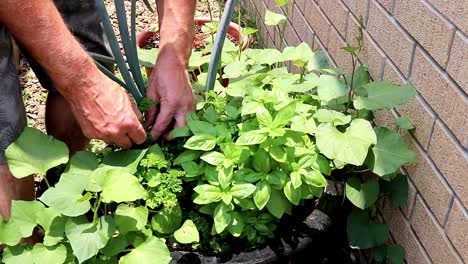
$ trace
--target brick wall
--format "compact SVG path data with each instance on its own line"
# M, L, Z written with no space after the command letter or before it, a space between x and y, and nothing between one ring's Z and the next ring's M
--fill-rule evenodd
M362 62L368 64L373 80L387 79L400 84L411 82L418 90L417 97L410 102L391 111L380 111L376 113L376 122L391 127L396 117L406 115L417 128L414 132L404 135L405 140L417 155L419 163L404 168L410 177L410 193L408 202L403 208L395 209L384 206L382 213L384 220L390 225L392 238L406 248L406 263L468 263L468 96L468 0L295 0L285 32L285 43L292 46L304 41L315 49L324 49L333 64L346 68L350 67L350 58L340 48L348 43L353 44L358 28L360 15L364 18L364 49L360 57ZM262 23L266 9L285 14L285 9L276 8L274 0L243 0L250 11L250 16L256 20L265 46L281 48L286 44L281 42L277 28L267 27Z

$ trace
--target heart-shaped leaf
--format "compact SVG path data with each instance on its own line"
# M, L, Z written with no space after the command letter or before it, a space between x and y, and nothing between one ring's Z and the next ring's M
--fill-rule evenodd
M368 153L369 147L377 141L376 135L369 121L362 119L354 119L344 133L340 132L336 127L329 123L323 123L318 126L316 134L316 142L317 146L322 153L329 158L359 166L363 164Z
M365 211L355 208L348 217L347 224L347 233L350 246L354 248L365 249L375 247L381 245L388 239L389 235L389 230L387 224L377 223L369 219L369 213L366 209Z
M125 234L131 231L138 231L143 229L147 223L148 216L148 212L147 208L142 206L136 207L131 207L124 204L120 204L117 208L115 212L115 219L116 225L118 229L121 234Z
M136 264L134 263L143 264L153 264L156 260L158 264L159 263L164 264L171 262L171 258L170 253L164 241L164 240L151 236L144 242L134 249L129 253L120 259L119 264Z
M62 244L54 246L49 247L45 246L42 244L35 244L33 248L31 253L33 258L34 264L50 263L51 264L60 264L64 263L67 257L67 251L66 247Z
M372 180L370 180L363 182L357 177L352 177L347 180L346 185L346 197L357 207L363 210L367 208L376 202L379 196L379 182Z
M199 242L199 233L196 226L195 225L191 220L186 220L182 226L181 228L174 232L174 238L180 243L184 244L188 244L196 242Z
M49 169L68 162L69 158L69 152L67 146L62 142L46 135L37 129L29 127L26 127L18 139L6 149L5 153L10 171L16 178L23 178L33 174L45 174Z
M401 86L395 85L387 81L383 81L381 82L373 82L362 86L367 92L367 96L358 96L354 101L354 105L356 109L366 109L370 110L387 109L391 109L398 105L404 104L410 100L416 95L416 91L414 87L409 84Z
M367 163L372 172L380 176L396 172L403 165L416 161L416 157L414 153L406 147L405 143L399 134L383 127L376 129L377 143L372 149L373 155L368 159Z
M327 75L321 75L317 90L320 100L321 100L325 103L327 103L333 100L343 96L347 95L348 91L348 89L345 83L336 77L335 76Z

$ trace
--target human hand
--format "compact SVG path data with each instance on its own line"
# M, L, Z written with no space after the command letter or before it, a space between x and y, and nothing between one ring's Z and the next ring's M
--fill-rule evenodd
M146 138L146 133L140 122L141 118L141 114L123 89L111 80L103 75L97 82L93 82L89 87L81 87L80 90L85 91L85 95L68 98L72 111L80 126L84 135L89 138L94 138L103 140L108 144L115 144L124 149L128 149L134 144L141 144L145 142Z
M186 125L187 114L195 110L196 102L190 82L186 67L171 64L169 58L167 61L163 58L159 57L155 67L149 79L147 93L147 97L156 101L158 105L151 108L145 115L145 123L146 127L152 126L151 135L153 141L157 139L162 135L168 140L171 139L169 133L174 129Z

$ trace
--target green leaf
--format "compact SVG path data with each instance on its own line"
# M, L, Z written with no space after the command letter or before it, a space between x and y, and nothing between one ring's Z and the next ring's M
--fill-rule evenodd
M265 24L269 26L275 26L286 22L287 20L286 16L282 15L284 14L279 14L269 11L271 10L266 10L265 17Z
M192 68L198 68L205 64L208 64L210 60L210 56L206 56L202 51L192 51L189 61L189 67Z
M346 185L346 197L357 207L363 210L369 207L374 204L377 200L379 196L379 183L373 180L369 180L362 182L358 177L352 177L347 180Z
M316 125L314 120L312 117L308 119L304 116L302 115L297 115L292 118L291 129L292 130L309 134L309 135L313 135L316 131Z
M300 187L302 185L302 181L300 173L296 171L292 171L290 175L292 187L296 189Z
M396 127L397 126L402 129L407 130L411 130L415 128L413 124L411 122L408 117L404 116L402 116L398 118L395 120Z
M32 254L32 250L29 249L21 245L16 246L8 247L5 250L3 254L2 263L9 264L33 264L34 262Z
M242 35L250 35L255 33L259 31L258 30L254 28L250 27L244 27L241 32Z
M219 203L217 207L215 208L213 218L214 216L214 223L215 229L217 234L219 234L225 230L227 226L229 226L232 220L231 213L230 215L228 206L223 203Z
M321 123L332 123L334 126L345 125L351 122L351 117L352 116L343 114L343 113L332 110L323 109L319 109L314 115L314 119L315 118Z
M187 137L192 135L191 131L188 126L181 126L183 127L179 127L171 131L170 136L173 138Z
M278 128L283 127L288 124L295 115L296 113L296 106L297 106L296 102L292 102L278 111L275 116L272 125L269 127L274 128Z
M188 244L196 242L199 242L199 233L196 226L195 225L191 220L186 220L183 224L181 228L174 232L174 238L180 243L184 244Z
M207 204L217 202L221 200L221 196L222 194L221 190L217 187L211 185L205 184L201 185L198 185L198 186L194 188L194 190L198 195L194 200L193 202L197 204Z
M366 162L371 171L380 176L396 172L403 165L411 163L416 161L416 157L414 153L406 147L405 142L399 134L383 127L376 129L377 143L372 149L372 156Z
M267 133L264 132L259 130L253 130L244 133L237 139L236 144L241 145L255 145L263 143L268 137L267 138Z
M389 259L392 264L404 264L405 250L401 245L392 244L394 245L391 245L387 246L387 259Z
M67 169L63 172L68 173L84 174L88 175L91 171L95 170L98 166L99 161L97 157L91 152L87 151L79 151L72 156L69 163L67 165Z
M284 193L287 198L292 204L297 205L298 205L301 197L301 189L299 188L294 188L292 182L290 181L285 185L284 189Z
M102 163L110 166L117 167L126 167L131 175L132 174L136 173L138 165L145 155L147 151L146 149L142 150L123 150L110 153L103 157Z
M77 174L66 173L61 176L60 180L55 187L52 187L42 194L40 200L50 207L52 207L60 213L67 216L78 216L84 214L90 210L90 202L87 200L82 200L82 194L88 185L90 179L86 176Z
M58 244L64 237L65 230L65 226L69 218L58 213L58 211L53 208L49 207L44 209L37 213L36 220L38 224L42 227L45 233L43 244L46 246L54 246Z
M252 184L246 183L244 184L236 184L230 189L230 193L234 196L233 197L240 199L243 199L248 197L256 190L256 186Z
M318 171L308 171L307 173L303 175L303 177L306 183L309 185L316 187L325 187L327 186L327 182L324 176Z
M296 47L289 47L289 46L284 49L282 54L283 54L283 59L292 61L293 64L298 67L304 67L307 65L308 61L312 59L314 54L312 50L308 44L303 42Z
M230 215L232 215L232 222L228 227L228 231L235 237L240 237L242 234L244 230L245 225L243 217L239 212L234 212Z
M142 66L152 68L154 67L156 62L156 58L158 57L159 50L158 48L146 49L138 48L137 51L139 61Z
M255 204L259 210L261 210L265 207L268 202L270 198L271 191L270 184L266 181L259 181L256 186L256 190L254 194L254 200Z
M359 166L363 164L368 153L369 147L377 141L376 135L369 121L362 119L356 119L351 122L351 124L344 133L343 133L338 130L330 123L323 123L318 126L316 134L316 144L321 153L330 159L335 159L344 162Z
M366 249L375 247L381 245L388 239L389 235L389 230L386 224L379 223L369 220L369 211L363 211L357 208L355 208L348 217L347 224L347 232L349 243L352 248Z
M45 246L42 244L35 244L33 248L31 253L35 264L40 264L44 263L51 264L60 264L64 263L67 257L67 251L66 247L62 244L55 246L49 247Z
M287 158L287 154L285 148L281 146L274 146L270 148L270 152L269 153L271 157L275 160L279 162L286 162Z
M270 113L263 105L261 105L257 107L256 112L257 119L261 127L270 127L273 121L272 115Z
M9 246L13 246L18 245L22 237L21 238L20 228L15 222L11 221L7 221L3 219L1 215L0 216L0 244L4 244Z
M188 122L188 126L194 135L195 134L205 134L214 136L216 135L215 130L213 125L207 122L195 120Z
M319 84L317 89L318 95L321 101L325 103L327 103L331 101L340 97L345 96L348 94L348 89L345 83L337 78L338 77L327 75L321 75L320 78Z
M110 238L108 242L104 248L100 250L105 256L110 257L114 256L120 253L128 247L129 243L126 236L121 234L120 235Z
M193 161L199 158L201 154L200 152L191 150L187 150L183 152L173 161L173 165L181 165L181 164L189 161Z
M115 224L112 218L108 216L100 217L96 223L89 223L85 216L81 216L76 218L72 218L67 222L65 230L67 238L69 239L74 254L79 261L80 264L96 255L107 243L116 230Z
M307 64L308 71L322 71L322 69L327 69L330 67L325 53L323 50L316 50L313 55L311 59L309 61L308 66Z
M348 46L346 47L342 47L341 49L349 53L353 53L358 50L359 50L359 47L354 47Z
M362 95L358 92L362 89L362 87L370 82L370 75L366 66L362 65L356 70L353 82L353 91L358 95Z
M266 206L269 212L274 216L279 219L281 219L284 213L290 209L291 208L291 204L281 191L273 189L272 188L271 192L269 201L268 201Z
M388 194L390 199L391 205L394 208L400 207L404 205L407 201L408 197L408 183L407 176L402 174L397 175L394 179L393 178L390 182L384 181L380 181L381 183L382 188L384 192Z
M223 154L215 151L204 154L200 158L209 164L216 166L221 166L226 158Z
M105 174L99 175L97 180L99 184L102 188L102 194L103 201L107 203L114 202L120 203L121 202L129 202L145 198L146 196L146 191L140 183L137 177L129 173L124 169L115 168L107 170Z
M213 149L216 145L216 139L214 136L206 134L202 134L198 135L195 135L189 138L185 144L184 147L188 149L195 150L199 150L208 151Z
M115 219L116 225L118 229L121 234L125 234L131 231L137 231L141 230L146 226L148 217L148 211L145 206L133 207L128 206L130 205L121 204L117 208L115 212Z
M162 234L168 234L172 233L180 227L182 220L182 211L179 205L171 207L164 207L154 215L151 221L152 229Z
M223 78L237 78L243 75L247 72L247 66L250 65L246 62L242 61L233 61L225 66L224 71Z
M134 263L143 264L154 264L157 259L157 263L163 264L171 262L171 258L170 253L164 241L164 240L151 236L144 242L134 249L129 253L120 259L119 264L136 264Z
M366 85L362 86L367 92L367 96L359 96L354 100L354 105L356 109L366 109L370 110L387 109L391 109L394 107L405 103L412 99L416 95L416 91L413 86L409 84L401 86L395 85L387 81L380 82L373 82Z
M278 62L280 62L284 61L284 58L282 57L282 53L276 49L248 49L242 53L253 60L258 64L260 65L265 64L272 65Z
M44 134L39 130L27 126L17 140L6 149L5 154L10 172L17 178L23 178L33 174L45 174L49 169L68 162L69 158L69 152L67 146L62 142Z
M37 224L36 217L38 213L45 209L44 205L37 201L17 201L13 200L11 207L11 217L10 221L14 221L19 228L20 233L22 237L28 237L32 235L33 230Z
M276 0L276 5L277 7L281 7L285 5L290 1L288 0Z
M270 172L271 168L271 159L269 154L264 149L260 148L259 148L254 155L252 163L252 167L258 172L261 172L266 174Z

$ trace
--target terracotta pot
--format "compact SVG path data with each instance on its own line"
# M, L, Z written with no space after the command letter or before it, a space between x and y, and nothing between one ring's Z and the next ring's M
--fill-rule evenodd
M141 48L149 38L153 37L156 33L156 32L145 31L138 33L136 39L138 48ZM242 29L238 24L231 22L228 29L228 34L235 38L240 44L240 32ZM196 18L194 19L195 25L200 26L200 27L207 23L214 21L220 21L216 19L211 20L210 18L202 17L200 18ZM248 48L250 41L250 40L249 36L243 36L242 41L242 50L244 50ZM152 71L152 68L148 67L144 67L146 68L147 76L151 76L150 75ZM207 37L209 36L208 34Z

